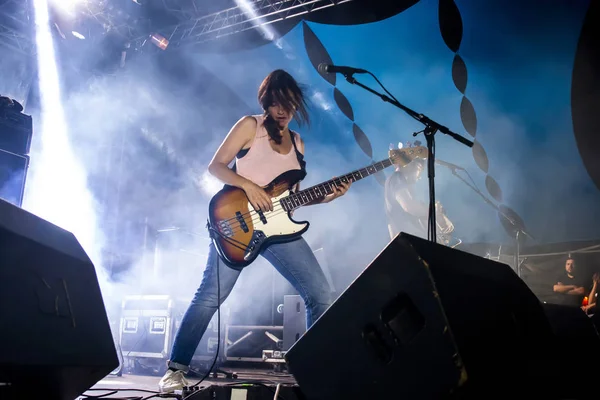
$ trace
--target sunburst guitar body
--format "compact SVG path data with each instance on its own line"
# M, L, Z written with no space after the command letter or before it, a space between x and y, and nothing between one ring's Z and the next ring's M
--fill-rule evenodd
M213 241L219 253L227 264L233 268L240 269L250 264L259 255L261 250L270 243L287 241L295 239L304 233L309 228L309 221L295 222L290 215L291 211L284 209L281 201L292 194L291 189L298 181L299 171L288 171L277 178L264 188L266 192L272 199L273 211L261 212L256 212L242 189L231 186L226 186L212 198L209 207L209 224Z
M420 146L390 151L389 158L336 178L297 192L291 192L301 176L299 170L287 171L273 180L264 190L271 198L274 210L265 212L255 210L242 189L227 185L212 197L209 205L208 226L211 238L219 254L228 266L240 270L252 263L267 245L294 240L309 229L309 221L295 221L292 217L292 212L299 207L315 202L334 192L335 187L343 183L357 181L380 171L392 165L406 165L416 157L427 158L427 148Z

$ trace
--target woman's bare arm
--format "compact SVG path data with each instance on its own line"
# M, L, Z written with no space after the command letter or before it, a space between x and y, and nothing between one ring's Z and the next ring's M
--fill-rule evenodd
M239 175L230 169L229 165L233 160L239 151L250 144L255 134L257 121L252 117L247 116L241 119L234 125L214 155L208 167L208 172L226 184L242 188L249 180Z
M272 200L264 190L253 182L243 177L231 170L228 166L239 151L251 144L255 134L257 125L257 121L252 117L244 117L234 125L213 157L208 167L208 172L226 184L240 188L245 191L249 201L256 210L269 211L273 210Z

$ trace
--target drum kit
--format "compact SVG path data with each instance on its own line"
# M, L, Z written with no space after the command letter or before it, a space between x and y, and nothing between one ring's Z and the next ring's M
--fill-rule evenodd
M515 211L504 205L497 205L488 198L478 189L473 180L469 182L457 173L458 170L462 170L469 174L465 169L446 162L436 160L438 164L449 166L452 174L462 181L481 197L488 205L495 209L502 227L509 237L513 238L514 242L514 257L513 266L516 273L521 277L522 273L521 269L523 261L520 258L520 248L526 238L534 239L532 235L527 231L524 221ZM448 217L441 203L436 200L436 219L437 235L436 239L437 243L453 248L458 246L464 242L461 239L454 236L455 226ZM420 228L426 231L427 227L427 221L419 220ZM397 146L400 148L413 145L411 143L403 144L401 143ZM414 145L420 144L416 141Z
M448 217L439 200L436 204L436 208L438 215L436 221L436 225L438 230L437 235L437 242L452 248L456 247L462 243L462 240L453 236L452 234L455 229L454 225Z
M520 256L520 248L526 237L533 238L527 231L523 220L512 210L505 206L501 205L497 207L497 212L500 223L505 231L514 241L514 254L513 267L518 276L522 277L522 265L524 261ZM454 248L463 243L461 239L453 236L455 229L454 225L447 216L440 203L438 201L438 215L436 223L438 229L437 238L438 243L449 247Z

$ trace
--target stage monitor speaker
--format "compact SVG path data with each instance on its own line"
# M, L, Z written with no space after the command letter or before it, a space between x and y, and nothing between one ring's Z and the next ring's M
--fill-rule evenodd
M600 375L600 366L598 362L600 358L600 336L594 321L598 316L590 317L577 306L550 304L543 304L546 315L553 329L556 339L555 347L552 352L557 355L559 362L560 378L553 386L555 391L562 394L562 398L575 399L589 399L598 397L598 388L596 383Z
M537 298L508 266L401 233L386 247L286 354L286 360L301 389L308 399L461 398L484 398L505 394L543 394L537 390L550 390L548 384L554 378L555 364L552 352L552 329Z
M97 277L94 266L73 234L11 204L0 199L0 320L2 324L0 331L0 399L34 399L73 400L115 369L119 364Z
M283 344L282 350L287 351L293 346L306 331L306 310L304 301L300 295L284 295L283 312Z
M5 151L0 148L0 198L20 207L22 204L26 179L29 163L29 156L20 155Z
M15 112L11 110L3 109L0 104L0 149L13 153L21 155L25 155L29 154L32 139L33 127L32 117L21 112Z

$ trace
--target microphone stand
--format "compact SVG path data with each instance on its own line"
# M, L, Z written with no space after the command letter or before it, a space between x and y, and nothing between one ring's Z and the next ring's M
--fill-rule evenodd
M519 227L517 221L510 217L505 213L495 204L484 195L479 189L457 174L457 168L447 167L451 170L452 174L458 178L468 186L475 192L489 205L493 208L513 226L515 231L515 246L514 259L515 271L520 278L522 270L521 267L523 262L520 261L520 246L519 237L521 233L529 237L534 240L533 236L531 235L523 229Z
M402 104L396 100L374 90L359 82L353 77L353 73L348 72L343 74L347 81L352 84L360 87L379 97L385 102L389 103L404 111L410 116L424 125L424 129L412 135L416 136L420 133L424 134L426 140L428 151L428 170L429 198L428 239L437 244L437 230L435 206L435 135L438 131L448 135L459 142L469 147L473 147L473 142L453 132L446 127L432 120L423 114L418 113Z

